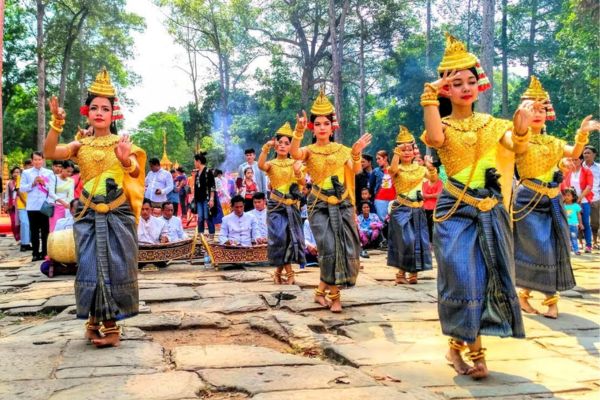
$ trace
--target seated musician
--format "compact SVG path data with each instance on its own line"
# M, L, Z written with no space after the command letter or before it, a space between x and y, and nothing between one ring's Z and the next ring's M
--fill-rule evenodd
M226 245L237 246L251 246L255 244L263 244L267 242L267 238L260 235L256 218L249 213L244 212L244 198L239 195L235 195L231 200L232 213L224 217L222 223L219 238L219 243Z
M167 233L169 242L175 242L187 239L188 237L186 233L183 229L182 223L180 218L174 215L174 204L168 201L162 204L162 211L163 215L160 219L164 222L167 228Z
M160 218L155 217L151 215L152 209L150 200L144 199L141 211L141 216L138 227L138 244L151 244L166 243L169 241L168 234L168 228L164 221Z

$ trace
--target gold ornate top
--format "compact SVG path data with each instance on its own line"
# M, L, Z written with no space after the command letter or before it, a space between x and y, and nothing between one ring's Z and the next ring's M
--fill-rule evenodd
M465 44L450 34L446 32L446 46L443 58L438 68L438 72L441 72L455 70L463 70L474 67L478 64L478 60L476 56L468 52Z
M400 164L396 173L393 178L393 184L397 194L406 194L413 190L422 184L424 179L427 174L427 168L417 164L407 164L409 165Z
M291 138L293 137L293 132L291 126L289 122L287 122L279 128L276 132L276 135L280 135L285 136Z
M166 130L163 129L163 155L160 161L160 167L168 171L169 171L173 165L169 159L167 154L166 147L167 143Z
M106 67L102 67L104 68L97 74L96 79L92 84L88 90L89 93L100 96L105 97L115 97L115 89L111 82L111 80Z
M399 132L396 138L396 144L409 143L415 142L415 138L405 126L400 125Z
M530 138L528 148L526 152L516 156L516 163L518 172L521 179L533 178L537 178L553 170L556 166L563 156L566 142L564 140L548 135L536 134Z
M340 182L344 182L344 167L346 163L351 157L351 148L338 143L333 142L323 146L312 144L306 147L310 150L310 156L306 162L307 172L314 183L321 187L326 178L337 176Z
M528 99L531 100L540 101L549 100L549 95L543 88L540 81L534 76L531 76L530 84L528 88L521 97L522 100Z
M447 117L442 119L445 129L444 133L445 139L444 143L438 149L439 156L446 169L447 175L452 176L463 170L472 164L494 146L497 144L506 131L510 130L512 126L512 122L494 118L488 114L474 113L470 118L458 120ZM427 142L426 131L421 138L428 146L433 147Z
M333 105L326 96L322 87L318 96L312 106L310 111L312 115L322 116L331 114L335 113L335 109Z
M269 161L270 167L266 173L269 178L270 183L273 189L277 189L283 187L288 187L292 183L297 182L297 180L294 176L294 172L293 167L295 160L289 158L285 159L278 159L276 158Z
M120 139L118 135L111 135L113 134L99 137L91 136L80 139L79 142L82 144L73 160L80 166L81 177L85 183L109 169L119 162L115 154L114 148Z

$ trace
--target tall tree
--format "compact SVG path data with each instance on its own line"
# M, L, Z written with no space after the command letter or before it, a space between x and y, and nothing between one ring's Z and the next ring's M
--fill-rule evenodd
M334 96L334 101L337 117L341 122L343 120L342 109L342 92L343 88L342 69L344 49L344 37L345 23L350 4L350 0L344 0L341 10L341 14L337 16L335 0L329 0L329 5L328 10L331 48L332 66L332 76ZM342 130L338 129L335 134L338 142L342 141Z
M45 92L46 84L46 60L44 52L44 25L45 9L46 5L43 0L36 0L36 43L37 65L37 81L38 93L37 114L38 118L37 135L37 150L42 151L46 130L46 120L45 116L46 100Z
M482 46L480 62L493 87L494 48L494 27L495 5L495 0L482 0L483 13L481 40ZM478 107L481 112L491 113L493 102L493 93L490 89L490 91L483 93L479 96Z

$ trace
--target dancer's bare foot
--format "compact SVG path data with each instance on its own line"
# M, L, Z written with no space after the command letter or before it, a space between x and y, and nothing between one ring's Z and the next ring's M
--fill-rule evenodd
M447 353L446 356L447 361L452 365L456 372L460 375L467 375L473 368L465 362L459 350L457 350L450 348Z
M329 307L329 303L327 301L325 297L325 292L321 290L317 289L315 289L315 294L314 299L315 303L317 303L324 307Z
M327 295L327 300L331 301L330 306L330 310L334 313L342 313L341 294L338 290L338 292Z
M395 283L397 285L403 284L407 284L409 283L405 276L405 274L404 272L400 272L396 274Z
M557 304L553 304L549 306L547 312L543 314L544 317L553 319L557 319L558 315L558 309Z
M409 284L417 284L418 282L418 274L416 273L410 273L408 274L408 278L407 280Z
M91 323L88 320L85 325L86 330L85 331L84 337L90 341L101 338L100 331L99 331L101 327L102 326Z
M283 284L282 283L281 275L281 271L277 270L276 270L273 277L274 283L274 284L279 285Z
M477 380L486 378L489 374L485 361L482 357L482 359L475 361L474 364L473 368L468 372L468 374L472 379Z
M95 339L91 341L93 345L97 347L98 348L115 347L119 347L120 345L120 335L117 333L113 334L108 334L105 336L98 339Z
M526 313L535 314L539 314L539 311L534 308L533 308L529 302L529 299L533 296L531 296L529 291L525 289L521 289L518 293L518 297L521 310Z
M286 283L289 285L293 285L295 282L295 274L293 270L289 271L288 271L286 275L287 278Z

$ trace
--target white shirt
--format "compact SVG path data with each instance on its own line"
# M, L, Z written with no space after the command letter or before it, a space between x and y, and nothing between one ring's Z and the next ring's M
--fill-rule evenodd
M583 161L582 166L589 169L593 175L593 179L592 192L594 193L593 202L600 201L600 163L594 162L590 167Z
M174 242L182 240L189 238L183 229L181 220L179 217L173 216L169 219L166 219L163 215L161 218L164 222L167 228L167 233L170 242Z
M222 244L230 240L233 244L244 246L252 246L252 242L259 238L256 218L252 215L248 213L244 213L240 218L235 213L231 213L223 218L219 238L219 242Z
M316 241L313 234L309 224L309 223L308 219L304 221L303 230L305 242L305 245L310 245L314 247L316 247Z
M261 211L254 209L250 210L248 213L252 215L256 218L257 222L258 233L259 237L263 238L267 238L268 234L267 219L267 211L266 207Z
M585 198L581 198L582 188L581 190L580 179L581 169L577 170L579 171L574 170L571 175L571 186L575 189L577 196L581 199L581 203L588 203L587 199Z
M165 170L161 168L157 172L149 171L146 176L145 181L146 188L145 195L146 198L153 202L162 203L167 201L167 194L173 190L173 179L170 173ZM157 189L160 189L161 193L160 195L155 194Z
M166 225L163 219L150 216L148 221L141 217L138 226L138 242L141 244L155 244L160 243L160 238L164 235L168 236L168 230Z
M41 169L31 168L23 171L20 184L20 190L28 193L27 198L26 210L31 211L39 211L41 208L44 201L48 201L48 203L54 203L54 200L49 195L49 193L55 193L56 176L54 174L51 170L42 167ZM42 177L46 183L42 186L33 182L38 176Z
M74 218L69 213L66 217L59 219L56 223L54 231L60 231L70 229L72 229L74 224Z

